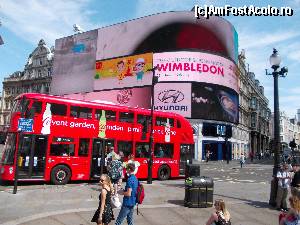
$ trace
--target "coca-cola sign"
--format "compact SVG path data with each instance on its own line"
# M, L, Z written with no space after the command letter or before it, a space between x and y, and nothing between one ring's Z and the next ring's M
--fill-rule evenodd
M166 103L178 103L184 100L184 94L180 91L172 89L168 89L163 91L158 94L158 98L161 102Z

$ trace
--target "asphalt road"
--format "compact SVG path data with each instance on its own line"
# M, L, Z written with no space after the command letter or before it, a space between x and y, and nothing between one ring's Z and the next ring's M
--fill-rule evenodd
M17 195L12 195L12 186L0 186L0 224L5 225L22 224L26 225L41 224L47 225L66 224L74 225L93 224L89 222L98 203L99 188L96 183L73 183L62 186L58 186L41 183L35 184L31 183L27 183L19 186ZM248 164L240 170L238 161L232 161L229 165L224 162L210 162L201 164L201 175L214 177L214 198L220 198L225 199L232 216L232 224L240 224L244 225L251 224L261 224L272 225L278 223L278 212L269 207L268 204L272 166L259 164ZM191 209L183 206L184 192L184 179L175 179L166 181L155 181L150 185L145 184L146 197L143 203L140 207L141 215L135 217L135 224L168 224L172 225L187 224L205 224L205 222L213 210L212 208ZM118 215L118 209L114 209L115 215Z

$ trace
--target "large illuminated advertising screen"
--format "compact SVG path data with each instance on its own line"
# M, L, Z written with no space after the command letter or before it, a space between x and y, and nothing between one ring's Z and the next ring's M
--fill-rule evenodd
M181 51L179 52L173 52L155 53L153 56L153 65L157 67L156 74L159 78L159 82L168 82L172 81L179 82L199 82L210 83L225 86L234 90L238 93L238 79L236 71L236 65L230 60L220 56L212 54L200 52L195 52Z
M152 53L147 53L145 54L136 55L130 56L122 57L106 60L101 60L97 61L95 67L96 69L94 79L94 90L99 90L120 88L131 87L143 86L152 84L152 80L153 72L148 70L152 69Z
M238 94L231 89L223 86L211 84L203 83L192 83L191 91L191 117L194 118L208 119L210 120L225 121L233 123L238 123L238 105L239 107L238 98Z
M193 12L187 10L182 12L169 12L152 15L121 23L74 35L56 40L55 46L54 67L51 86L51 94L58 95L85 92L91 92L98 90L121 88L128 85L121 86L118 82L108 85L104 84L105 88L98 84L99 82L95 80L95 64L97 60L105 60L123 56L143 54L149 52L164 52L179 51L189 49L193 49L196 51L209 51L229 58L237 62L237 34L231 24L223 18L213 16L208 20L196 19ZM124 83L128 80L126 76ZM129 87L135 87L130 84Z
M97 30L92 30L84 33L71 36L56 40L55 45L55 49L53 69L53 73L51 85L51 93L58 95L80 92L84 92L91 91L93 87L93 82L92 78L94 74L95 70L95 64L97 45L97 37L98 33Z

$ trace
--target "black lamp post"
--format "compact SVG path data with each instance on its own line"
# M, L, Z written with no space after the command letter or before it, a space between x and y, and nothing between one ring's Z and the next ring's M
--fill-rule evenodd
M269 204L275 206L276 204L276 200L278 183L276 177L277 173L280 168L280 136L279 123L280 125L279 118L280 115L279 106L278 81L278 77L281 76L281 77L285 77L288 71L287 67L282 67L279 71L281 61L281 57L279 56L278 52L274 47L273 52L273 53L270 57L270 61L271 67L273 70L273 72L269 74L266 68L266 75L272 75L274 79L274 146L273 144L274 150L274 161L273 174L273 178L271 182L271 190Z
M153 68L148 71L152 71L153 75L152 77L151 94L151 113L150 120L151 118L150 129L149 147L149 151L148 168L148 173L147 184L152 184L152 174L153 156L152 150L153 140L153 126L154 120L153 120L154 102L154 85L158 82L158 78L159 77L155 76L155 70L158 68L156 67Z

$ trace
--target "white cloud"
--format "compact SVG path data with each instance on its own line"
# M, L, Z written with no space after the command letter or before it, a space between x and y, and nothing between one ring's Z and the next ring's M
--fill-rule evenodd
M88 0L72 0L56 1L46 0L42 1L36 0L19 1L15 0L3 0L1 6L3 17L3 26L15 33L16 35L29 42L35 44L42 38L50 45L54 44L55 39L63 37L72 34L73 24L77 23L86 30L89 30L93 26L87 18L92 12L87 9Z
M239 40L242 46L246 48L257 48L262 47L271 46L280 42L295 38L300 36L300 32L298 31L288 30L284 32L284 35L281 30L276 33L272 32L265 32L267 33L257 31L249 30L244 29L240 34L239 32ZM252 34L255 33L255 35Z

